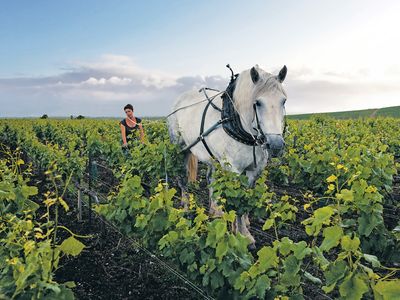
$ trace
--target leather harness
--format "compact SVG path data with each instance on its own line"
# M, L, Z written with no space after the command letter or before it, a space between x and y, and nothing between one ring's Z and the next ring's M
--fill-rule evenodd
M210 98L207 94L207 90L218 91L210 88L203 88L198 91L203 92L208 102L203 111L199 135L196 140L182 150L184 152L190 149L201 141L209 154L213 159L215 157L206 142L204 138L222 124L224 131L232 138L239 142L253 147L253 167L257 166L256 162L255 149L256 146L264 146L266 143L263 132L260 125L257 112L256 104L253 105L257 126L257 128L253 128L258 132L258 135L254 135L246 131L243 127L240 119L240 115L234 107L233 96L239 74L233 75L233 71L232 74L231 79L227 88L221 97L223 100L223 104L222 109L217 106L213 103L214 97ZM221 112L221 119L204 132L205 117L210 106Z

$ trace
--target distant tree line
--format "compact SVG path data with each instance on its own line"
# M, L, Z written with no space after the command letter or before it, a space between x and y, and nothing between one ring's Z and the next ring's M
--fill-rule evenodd
M76 117L75 117L72 115L71 114L70 119L84 119L85 117L86 116L79 115ZM47 119L50 117L46 114L44 114L39 118L42 119Z

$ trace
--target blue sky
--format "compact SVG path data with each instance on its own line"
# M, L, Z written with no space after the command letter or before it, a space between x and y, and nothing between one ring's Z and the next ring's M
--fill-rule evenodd
M204 85L224 89L228 74L224 66L229 62L238 72L258 64L268 72L277 72L285 63L289 70L285 86L288 93L287 109L288 113L298 113L370 108L395 105L400 105L399 20L400 4L395 1L343 1L91 1L13 1L5 0L0 3L0 102L2 109L0 116L68 115L73 114L116 116L121 115L121 105L131 102L142 115L166 115L173 100L184 90ZM27 108L23 113L14 104L20 103Z

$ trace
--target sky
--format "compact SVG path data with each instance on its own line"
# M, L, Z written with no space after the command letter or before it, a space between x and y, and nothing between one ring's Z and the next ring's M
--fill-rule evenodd
M54 1L4 0L0 2L0 117L64 116L75 115L116 117L123 116L123 106L128 103L134 104L136 114L140 116L163 116L169 113L175 99L184 91L205 86L224 90L229 80L229 72L225 66L228 62L238 73L257 64L266 71L276 75L284 64L289 68L284 87L288 95L286 111L290 114L352 110L400 105L400 1L345 0L327 1L299 1L179 0L119 1L85 0Z

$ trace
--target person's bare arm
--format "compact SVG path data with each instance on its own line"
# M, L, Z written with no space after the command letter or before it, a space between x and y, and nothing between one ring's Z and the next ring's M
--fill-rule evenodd
M120 123L121 133L121 134L123 142L123 146L126 146L127 144L126 135L126 131L125 127L121 124Z

